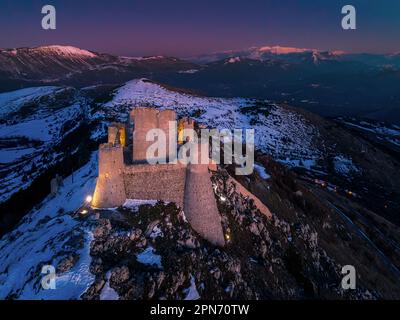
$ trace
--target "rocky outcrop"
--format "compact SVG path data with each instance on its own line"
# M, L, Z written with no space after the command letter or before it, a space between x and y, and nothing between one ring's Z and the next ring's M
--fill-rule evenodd
M224 171L213 172L212 180L215 187L216 203L221 215L220 221L228 237L224 247L219 247L207 241L188 223L186 214L172 203L166 205L160 202L153 206L143 205L136 208L119 208L111 214L106 210L97 210L100 216L94 229L94 237L91 247L92 262L91 270L96 276L96 280L82 297L86 299L99 299L105 286L104 282L108 279L109 286L118 293L119 299L184 299L189 296L199 297L203 299L292 299L317 297L324 298L372 298L362 286L351 292L346 292L340 289L340 265L322 248L318 234L314 228L308 224L293 224L271 212L271 216L264 214L255 204L253 199L242 194ZM190 290L195 290L196 294L189 295ZM336 290L331 290L334 283Z

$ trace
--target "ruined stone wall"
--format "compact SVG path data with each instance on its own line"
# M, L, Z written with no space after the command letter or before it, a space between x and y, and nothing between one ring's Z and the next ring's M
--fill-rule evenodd
M184 134L184 130L187 129L194 129L194 120L190 118L184 117L178 121L178 143L181 144L185 143L188 139L188 137L185 137Z
M108 143L110 143L114 145L117 144L124 146L126 145L126 128L125 124L121 123L112 123L108 128Z
M102 208L116 207L123 204L126 199L125 188L123 181L124 160L123 157L123 147L119 145L115 145L109 143L100 145L98 157L99 157L99 172L92 204L96 207L104 207Z
M145 164L138 164L136 165L126 166L123 175L124 185L126 192L126 197L130 199L137 199L160 200L174 202L183 209L185 181L186 179L186 166L179 164L159 164L155 165Z
M180 163L174 164L143 164L137 163L128 165L124 163L124 147L126 143L126 128L124 124L113 124L109 127L108 136L109 143L100 145L99 152L99 173L92 204L94 207L105 208L116 207L122 205L126 199L162 200L168 202L174 202L184 210L189 222L198 233L212 243L223 246L225 242L221 222L212 186L209 170L212 165L208 156L209 151L208 144L203 145L199 144L193 151L195 157L200 161L206 159L205 163L184 165ZM176 120L176 113L171 110L160 111L152 108L136 108L131 113L131 118L134 122L133 145L133 161L145 161L147 148L154 142L146 142L146 136L148 131L156 128L163 129L168 138L170 127L168 122ZM193 126L193 121L185 120L181 123L181 127L186 128ZM167 141L167 148L169 143L176 142L176 132L174 132L174 141Z
M163 130L167 136L167 155L168 153L168 147L169 121L176 121L176 115L175 111L171 110L163 110L161 111L154 108L136 108L131 111L130 116L134 123L133 142L133 161L142 161L146 160L146 152L149 146L155 143L151 141L147 142L146 140L146 136L149 130L158 128Z

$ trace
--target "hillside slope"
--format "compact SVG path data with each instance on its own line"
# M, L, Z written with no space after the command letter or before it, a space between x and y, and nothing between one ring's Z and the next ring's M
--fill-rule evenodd
M297 299L312 298L335 299L398 299L400 295L400 235L398 227L398 159L360 137L351 133L338 124L301 110L260 100L240 98L218 98L204 97L142 79L135 79L118 88L95 86L79 90L66 87L46 87L13 92L0 96L2 117L0 129L5 140L28 138L33 123L39 123L32 132L38 144L30 177L40 173L53 177L56 172L62 174L64 181L57 194L39 200L12 231L0 238L0 297L11 299L230 299ZM226 248L218 248L206 242L187 223L184 214L171 203L143 202L135 199L116 209L82 211L85 197L93 192L97 171L97 153L90 154L106 136L106 125L114 121L125 121L132 107L141 105L175 109L179 116L190 116L208 127L225 128L256 128L256 166L252 176L236 177L232 166L222 166L213 175L214 192L222 218L225 237L229 240ZM341 267L347 264L355 265L357 272L357 291L341 290ZM42 265L53 264L57 271L57 290L43 290L40 284ZM53 149L62 151L60 162L70 158L69 153L83 157L51 171L48 155L58 155ZM13 198L23 194L23 187L31 194L37 188L14 179ZM23 164L28 158L22 154L7 165ZM26 148L2 143L0 151L6 154L11 147ZM5 177L10 177L15 170L5 171ZM263 214L265 205L270 214ZM42 185L48 187L49 181L45 180Z

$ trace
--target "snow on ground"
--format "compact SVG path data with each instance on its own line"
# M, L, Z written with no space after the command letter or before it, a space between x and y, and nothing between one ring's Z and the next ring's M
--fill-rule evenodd
M194 275L190 275L190 287L189 287L183 291L186 295L187 296L183 299L186 300L196 300L200 299L200 296L196 287L195 280L193 276Z
M131 209L136 209L140 206L146 204L148 204L153 206L159 201L157 200L149 200L131 199L126 199L125 203L124 201L123 207Z
M72 120L78 118L81 114L81 107L78 103L71 106L50 112L46 116L35 118L34 116L17 123L0 127L0 138L9 137L27 137L34 140L57 142L62 134L66 134L62 132L63 126L67 120Z
M163 237L164 235L161 229L157 224L152 230L149 236L150 238L154 239L158 237Z
M24 104L37 98L46 95L53 93L61 88L52 86L46 86L42 87L37 87L27 88L10 92L0 93L0 118L1 118L8 114L13 112L17 112Z
M355 118L349 118L346 120L340 117L338 119L343 123L348 126L355 129L374 134L379 140L384 140L400 148L400 128L393 124L384 123L380 122L369 122L364 120L360 121Z
M191 69L187 70L183 70L177 72L179 73L184 74L193 74L199 71L198 69Z
M0 113L6 118L6 124L0 124L0 174L2 178L0 184L0 202L7 200L14 192L29 186L36 177L52 164L60 160L60 154L52 151L53 147L60 143L67 134L78 127L82 118L82 107L80 103L71 101L71 105L61 106L48 102L49 97L60 91L69 89L56 87L40 87L36 88L29 88L0 94ZM11 112L20 110L17 116L11 116ZM22 111L24 105L28 106L28 110ZM40 98L44 101L39 102Z
M97 55L87 50L81 49L76 47L70 46L50 45L52 46L43 46L31 49L31 50L36 51L42 51L51 52L59 55L66 56L74 57L79 56L87 58L94 58L98 57Z
M308 167L316 163L320 156L320 151L313 144L313 137L318 134L317 129L303 119L301 115L276 105L272 105L267 116L261 113L257 114L255 123L251 123L252 117L241 112L240 108L250 106L255 100L240 98L221 98L196 96L168 90L144 79L137 79L128 82L116 91L113 99L104 105L104 113L112 114L119 119L126 119L128 111L134 106L149 105L164 109L174 109L179 116L189 116L211 128L225 129L236 129L255 128L255 141L256 147L278 159L284 161L289 165L295 166L303 164ZM97 116L101 117L101 112Z
M266 180L272 177L266 172L266 171L265 167L261 165L255 163L254 166L255 169L259 175L262 179Z
M144 251L137 255L137 259L139 263L150 265L155 265L162 270L161 257L162 256L155 254L155 250L153 247L149 246L144 250Z
M83 222L72 218L70 213L80 207L87 195L93 193L97 174L97 153L94 153L88 163L74 174L74 182L71 177L67 177L58 194L53 197L49 196L36 208L23 218L18 226L11 232L3 236L0 242L0 300L10 296L16 299L79 299L80 295L85 292L94 280L94 276L88 271L91 260L89 253L89 245L93 235ZM56 289L44 290L41 286L41 281L45 274L41 274L42 265L52 265L56 266L69 250L79 253L79 258L75 265L68 271L57 275L56 282Z
M22 157L33 154L36 150L35 148L31 148L17 147L18 148L13 148L1 149L0 152L0 162L3 163L10 163L14 162Z
M117 292L112 288L111 288L109 284L109 280L111 275L111 271L108 271L106 275L107 280L100 294L100 300L119 300L119 296Z
M358 173L359 169L354 165L351 158L344 155L339 155L334 157L333 162L334 166L334 170L339 174L345 176L349 176L353 173Z

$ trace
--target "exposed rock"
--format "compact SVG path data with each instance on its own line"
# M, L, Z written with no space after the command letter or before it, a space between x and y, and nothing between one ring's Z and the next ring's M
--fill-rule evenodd
M80 297L84 300L98 300L100 296L101 291L104 286L106 282L103 278L99 277L97 277L93 284L89 287L89 289Z
M142 234L142 231L139 229L133 229L130 234L130 240L135 241L139 239Z
M127 266L121 266L123 267L118 267L112 270L112 272L110 278L110 283L115 286L117 286L127 281L128 280L130 275L129 270Z
M61 260L57 266L57 273L63 273L71 269L79 259L79 255L74 253L72 253L65 258Z
M149 237L153 230L156 225L157 227L157 223L158 225L160 221L159 220L155 220L155 221L150 222L145 232L145 236L148 237Z
M109 219L101 219L100 221L100 225L94 229L93 233L94 237L103 237L107 235L111 229L111 224Z
M252 222L249 227L249 229L254 235L258 236L260 235L260 231L258 226L256 222Z

